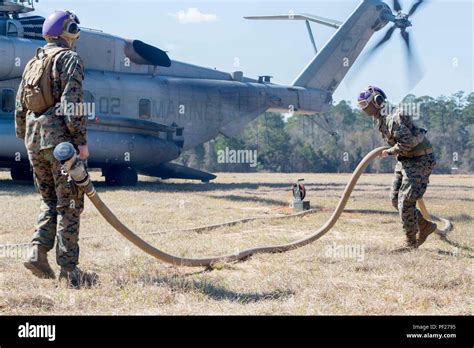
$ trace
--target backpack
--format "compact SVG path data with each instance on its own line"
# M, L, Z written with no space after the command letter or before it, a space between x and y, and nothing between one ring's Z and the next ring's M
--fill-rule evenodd
M51 72L56 56L62 52L71 49L59 47L50 49L47 51L43 48L38 48L35 55L28 63L23 74L23 101L27 108L29 110L38 114L42 114L48 109L55 104L55 101L52 94L51 82ZM42 51L42 55L40 57L40 51Z

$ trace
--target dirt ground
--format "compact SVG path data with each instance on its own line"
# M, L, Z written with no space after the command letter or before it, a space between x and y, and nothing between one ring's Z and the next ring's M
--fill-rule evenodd
M391 175L363 175L342 216L331 231L313 244L287 253L257 255L244 262L223 265L211 271L200 268L180 268L159 262L137 249L110 227L88 201L81 222L81 268L96 271L100 276L101 284L91 289L72 290L58 285L56 281L36 279L23 267L21 258L5 253L5 245L29 242L39 208L39 197L32 186L16 184L11 181L8 172L0 172L0 244L4 246L0 259L0 314L248 314L267 315L290 314L474 314L473 284L474 226L474 176L433 176L424 200L432 214L451 219L455 226L448 243L433 235L418 251L396 255L390 251L403 244L404 237L397 213L392 208L388 197ZM132 188L107 188L98 173L92 174L102 198L123 222L156 247L180 256L204 256L231 253L242 248L293 241L312 233L329 218L349 178L349 174L247 174L221 173L213 184L205 184L188 181L162 181L141 176L139 186ZM288 207L291 184L298 178L304 178L312 208L319 209L316 213L302 217L271 221L259 221L200 233L171 231L255 216L269 216L292 213ZM57 272L53 250L48 258Z

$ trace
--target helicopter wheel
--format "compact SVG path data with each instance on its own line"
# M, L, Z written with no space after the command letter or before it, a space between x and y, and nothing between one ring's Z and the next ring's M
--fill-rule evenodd
M136 186L138 181L138 175L135 169L128 167L110 167L104 171L105 181L107 186Z
M10 172L12 180L16 181L20 181L24 182L33 183L33 173L29 166L22 166L18 165L20 166L14 166L12 167Z

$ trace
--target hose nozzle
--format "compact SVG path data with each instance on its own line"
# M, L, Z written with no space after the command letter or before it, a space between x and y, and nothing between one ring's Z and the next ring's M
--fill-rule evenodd
M78 158L76 150L72 144L68 142L63 142L56 146L53 154L56 159L61 163L63 170L67 172L77 186L87 186L90 182L89 175L83 161Z

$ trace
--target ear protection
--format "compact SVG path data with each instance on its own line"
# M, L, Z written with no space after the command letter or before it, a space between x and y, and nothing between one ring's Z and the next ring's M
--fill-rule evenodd
M372 86L369 86L361 92L358 101L359 106L364 109L371 103L378 109L382 109L386 103L386 96L384 92L380 88Z
M385 97L381 94L376 94L373 99L373 103L376 108L380 109L384 107L385 105Z

